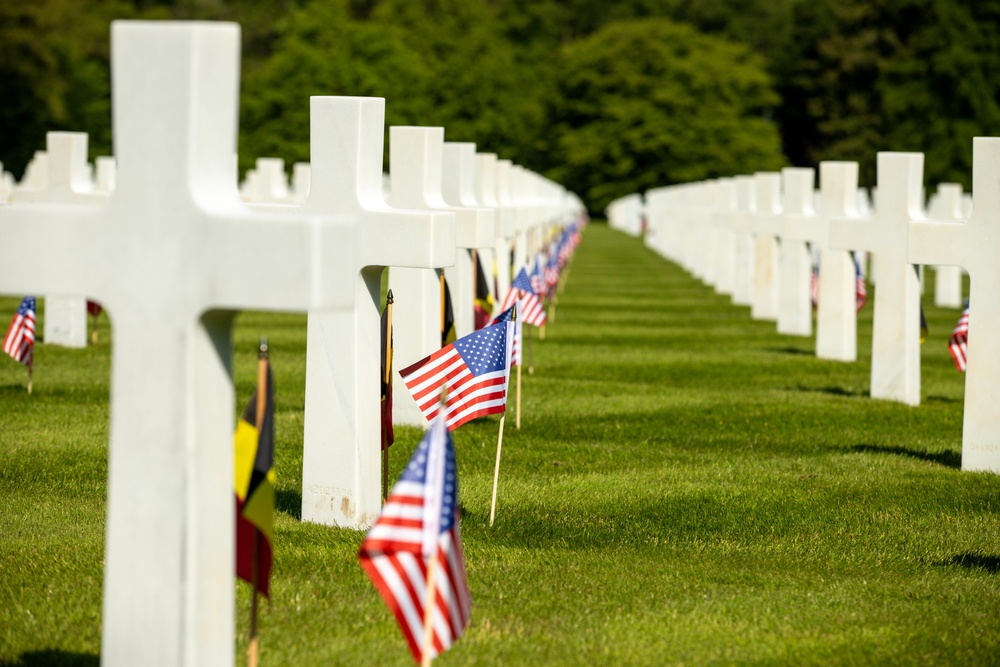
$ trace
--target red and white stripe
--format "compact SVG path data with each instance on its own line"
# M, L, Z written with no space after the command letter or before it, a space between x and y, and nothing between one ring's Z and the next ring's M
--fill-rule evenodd
M413 655L418 663L423 659L424 623L429 563L422 554L425 484L401 480L396 485L382 510L382 514L363 542L359 555L361 564L395 617ZM440 534L437 544L437 566L434 573L435 596L432 614L433 639L431 645L431 658L447 650L457 640L468 625L471 614L471 597L466 577L459 525L458 506L452 529Z
M538 296L535 294L525 292L522 299L519 319L525 323L540 327L545 325L547 320L547 314Z
M949 341L949 350L957 368L961 373L967 370L967 346L969 327L969 308L966 307L959 319Z
M4 339L3 351L20 363L30 366L33 359L33 349L35 341L35 315L33 311L28 311L27 315L16 314L9 327Z
M440 396L442 387L447 387L448 398L445 418L448 430L453 430L474 418L505 412L508 369L475 376L452 344L435 352L428 357L400 371L400 375L424 416L431 422L436 418L440 409ZM508 350L513 346L512 328L507 326Z

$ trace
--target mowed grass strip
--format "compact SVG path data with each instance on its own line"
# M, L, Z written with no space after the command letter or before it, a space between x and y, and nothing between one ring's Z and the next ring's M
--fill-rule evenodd
M463 513L462 529L474 605L472 625L437 665L862 664L995 665L1000 638L1000 477L959 471L964 377L955 371L945 345L960 312L932 307L930 281L924 305L931 334L922 349L923 401L919 409L868 399L872 305L860 313L857 364L818 361L810 338L785 337L645 248L640 242L595 223L586 231L544 342L535 336L527 353L536 372L523 375L522 429L507 419L496 526L489 528L488 517L498 418L481 419L456 431ZM0 369L0 665L96 664L100 643L100 600L107 465L108 321L101 319L101 344L80 351L39 346L34 396L26 397L24 368L8 360ZM413 663L390 614L356 563L362 533L300 523L305 316L250 313L239 316L235 333L236 413L252 392L257 338L268 334L277 383L277 513L273 599L261 614L262 662L271 665L409 665ZM390 459L395 478L422 435L419 429L399 428ZM247 641L248 586L237 584L237 649L241 657ZM15 311L17 299L0 300L3 319Z

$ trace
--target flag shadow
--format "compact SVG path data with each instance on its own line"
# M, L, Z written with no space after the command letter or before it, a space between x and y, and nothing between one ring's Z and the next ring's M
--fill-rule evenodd
M969 569L979 569L991 574L995 574L1000 573L1000 556L996 556L971 553L961 553L939 563L939 565L946 566L957 566Z
M101 663L98 655L51 649L38 651L33 651L22 654L14 661L0 661L0 667L96 667Z
M868 453L898 455L927 461L955 469L961 469L961 454L953 451L930 452L898 446L888 446L865 444L859 444L851 447L851 451L858 453Z
M301 520L301 508L302 500L301 493L296 490L278 488L275 492L275 510L284 513L297 520Z
M824 393L835 396L857 398L869 397L871 393L867 390L855 390L837 386L817 387L811 387L799 384L798 386L788 388L792 390L805 392Z

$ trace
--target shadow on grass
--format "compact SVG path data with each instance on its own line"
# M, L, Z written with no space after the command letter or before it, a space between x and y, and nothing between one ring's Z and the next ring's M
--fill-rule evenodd
M302 499L301 495L298 491L286 489L277 489L275 493L275 507L276 511L285 513L297 520L301 520L301 509Z
M1000 573L1000 557L969 553L965 553L956 555L940 564L947 566L958 566L969 569L980 569L992 574Z
M100 664L99 656L95 655L53 649L51 650L34 651L22 654L15 662L0 661L0 667L47 667L51 666L68 667L92 667Z
M835 396L848 397L854 398L857 397L868 397L871 393L867 390L857 390L845 388L837 386L817 387L809 387L801 384L796 387L788 389L805 392L822 393Z
M809 349L802 349L789 346L784 347L776 347L766 348L766 351L782 354L809 356L815 356L815 350Z
M886 446L862 444L851 447L851 451L862 453L889 454L914 458L939 464L950 468L959 469L961 465L961 454L953 451L935 452L935 453L911 449L899 446Z
M962 403L965 399L953 397L949 397L937 395L929 395L925 398L927 402L936 403L946 403L951 404Z

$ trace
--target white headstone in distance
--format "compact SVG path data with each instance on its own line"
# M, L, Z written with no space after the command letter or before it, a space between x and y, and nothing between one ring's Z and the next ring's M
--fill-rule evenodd
M113 22L112 27L112 97L117 184L106 205L91 203L12 205L0 208L0 293L17 295L75 290L98 297L115 319L112 361L107 529L104 568L101 660L105 666L229 665L234 663L234 540L232 435L236 402L231 375L231 329L235 311L242 308L289 310L354 307L353 297L341 288L350 282L356 243L354 220L256 214L239 203L232 164L237 134L240 33L235 23ZM49 252L25 258L19 250L40 236L48 240Z
M454 265L444 269L446 279L451 291L455 321L456 337L463 337L475 331L475 309L477 273L473 260L473 254L486 253L491 260L495 243L495 212L493 208L481 207L474 195L475 143L456 144L442 143L442 198L448 210L455 212L457 217L457 250Z
M781 177L779 173L759 172L754 175L756 208L751 223L754 239L754 276L751 309L751 318L758 320L776 320L778 315L779 273L778 243L777 236L781 231Z
M517 220L518 212L511 196L510 184L512 161L503 159L497 159L494 182L496 189L495 194L499 216L499 225L503 232L502 238L498 233L495 251L497 258L497 277L498 293L503 297L509 289L513 278L512 273L514 261L512 257L517 231Z
M47 139L45 182L40 175L32 188L14 191L11 203L104 203L108 194L94 192L88 174L87 152L88 138L86 133L62 132L48 132ZM86 295L53 293L46 295L44 305L44 322L43 339L45 343L74 348L82 348L87 346L87 324Z
M360 221L356 254L350 266L355 278L341 288L354 296L354 308L309 311L307 334L306 383L301 517L305 521L362 529L371 525L381 509L379 382L381 351L379 326L381 309L380 290L383 266L435 267L454 262L454 218L453 214L391 209L381 195L385 102L382 98L312 96L310 100L311 189L308 197L302 205L259 206L261 210L298 212L303 215L349 216Z
M780 234L780 274L777 328L778 333L789 335L810 336L812 332L812 310L810 288L812 260L807 241L814 234L816 225L815 196L815 173L813 169L795 167L782 169L782 228Z
M736 197L735 192L735 181L731 178L720 178L717 183L714 196L713 209L706 221L709 229L708 274L717 294L731 295L733 291L733 270L735 262L735 236L729 224L728 216L735 208Z
M755 261L754 242L751 223L756 207L756 193L753 176L739 175L734 178L735 194L735 209L729 216L729 225L734 237L734 250L733 285L732 300L735 305L750 306L753 301L753 294Z
M964 222L967 218L964 211L962 185L954 183L941 183L938 187L937 194L929 210L928 218L937 222L950 222L958 224ZM934 302L936 306L951 308L961 308L963 304L962 279L962 269L957 266L938 265L934 267L935 273L935 289Z
M995 301L1000 291L1000 264L996 260L1000 227L1000 138L976 137L973 142L973 190L974 206L966 223L917 220L909 223L908 260L915 263L936 265L945 264L963 266L970 275L970 307L963 429L962 470L986 470L1000 473L1000 413L996 405L996 386L1000 371L1000 347L994 334L1000 326L1000 308L996 308Z
M488 292L495 302L498 297L493 293L494 287L492 273L495 251L495 237L498 224L495 208L479 201L476 188L478 179L477 168L476 144L468 142L445 142L443 150L443 196L446 203L453 207L478 208L488 208L494 211L494 241L487 247L470 250L475 253L486 280ZM473 271L474 294L478 280L478 271Z
M497 184L498 160L495 153L477 153L475 157L475 191L477 200L481 206L493 208L495 213L494 226L495 239L491 255L493 259L492 265L484 265L491 288L495 290L495 305L499 305L499 300L506 294L504 284L509 288L510 282L510 249L515 232L512 208L500 206L497 196L498 188Z
M292 190L291 198L293 203L297 203L301 204L307 200L310 192L311 180L311 165L307 162L295 162L293 165Z
M494 242L493 211L485 208L450 207L444 200L442 192L443 149L444 129L440 128L395 126L390 128L390 179L393 207L420 210L453 212L456 217L456 231L452 246L462 249L490 247ZM444 288L437 270L392 267L389 273L389 283L395 295L396 339L395 355L396 367L400 369L425 357L442 346ZM458 270L449 283L457 335L459 331L472 332L474 292L471 257L468 252L453 252ZM394 422L429 427L398 373L394 373ZM464 320L460 328L458 324L460 314Z
M48 183L48 154L44 151L36 151L27 165L19 183L16 184L15 191L21 191L42 190L46 188Z
M915 406L920 404L920 286L914 266L906 259L906 238L909 221L922 219L921 193L923 154L880 152L877 157L879 199L873 220L832 220L830 228L830 247L846 250L862 250L874 253L876 260L877 286L875 290L871 369L871 397L899 402Z
M110 156L100 156L96 158L96 181L94 187L94 191L101 193L110 194L114 189L116 181L116 164L114 158Z

